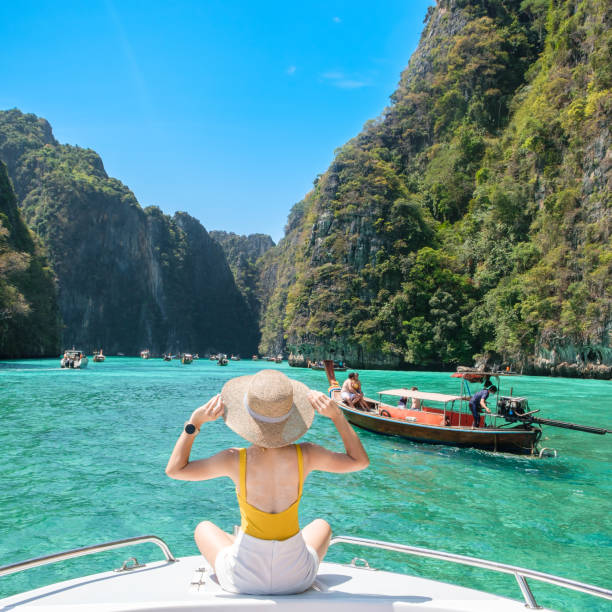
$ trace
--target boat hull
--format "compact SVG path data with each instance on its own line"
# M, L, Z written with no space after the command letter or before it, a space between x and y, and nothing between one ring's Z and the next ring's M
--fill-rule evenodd
M351 409L343 404L339 404L348 421L357 427L377 433L392 436L396 436L419 442L434 444L441 444L462 447L469 447L492 451L520 454L533 454L540 435L540 430L532 428L526 428L522 425L507 429L486 427L472 429L471 427L440 426L408 422L386 417L356 409Z

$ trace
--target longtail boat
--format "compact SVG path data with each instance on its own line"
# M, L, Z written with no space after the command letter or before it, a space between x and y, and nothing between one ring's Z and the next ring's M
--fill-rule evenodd
M330 386L329 394L343 411L348 421L357 427L382 434L401 437L420 442L482 449L486 450L519 454L542 454L546 451L556 454L553 449L538 449L538 443L542 435L541 424L599 434L609 433L606 429L533 417L534 411L529 411L526 397L500 396L499 377L512 375L504 372L459 371L452 376L461 379L461 392L457 395L426 392L401 388L378 391L378 400L364 397L360 405L350 406L341 396L341 388L335 377L333 361L325 360L325 369ZM495 377L497 389L495 401L491 403L492 414L482 414L480 427L474 427L474 418L469 407L470 392L468 383L488 383ZM399 407L390 403L390 398L404 398L410 407Z

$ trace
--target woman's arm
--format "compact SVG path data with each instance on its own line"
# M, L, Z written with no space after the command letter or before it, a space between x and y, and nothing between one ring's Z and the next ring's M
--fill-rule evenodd
M234 449L227 449L207 458L189 462L192 445L203 424L207 422L216 420L223 412L224 407L219 394L193 412L188 422L196 426L196 431L192 434L188 434L183 430L179 437L173 450L166 468L166 473L169 477L179 480L199 481L224 476L228 476L235 481L238 452Z
M369 458L359 438L351 426L346 420L343 413L334 401L323 393L313 391L309 392L309 399L318 413L332 420L343 442L345 449L345 453L335 453L316 444L306 443L301 445L305 452L306 462L306 473L316 470L339 473L351 472L365 469L369 464Z

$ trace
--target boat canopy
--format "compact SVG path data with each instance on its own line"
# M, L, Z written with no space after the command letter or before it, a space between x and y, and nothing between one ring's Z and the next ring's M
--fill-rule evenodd
M387 395L411 398L415 398L421 400L436 401L445 403L464 399L459 395L451 395L436 393L416 391L401 388L399 389L394 389L379 391L378 393L382 395Z
M451 374L451 377L456 378L465 378L469 380L472 378L475 380L481 380L485 378L489 378L493 377L498 378L508 376L516 376L519 374L508 370L506 371L485 371L477 370L463 369Z

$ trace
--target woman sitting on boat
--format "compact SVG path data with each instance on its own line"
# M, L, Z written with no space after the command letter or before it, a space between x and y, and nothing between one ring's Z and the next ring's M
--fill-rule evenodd
M305 478L314 470L342 473L360 470L368 466L369 459L359 439L336 404L323 393L317 392L275 370L263 370L254 375L235 378L226 383L221 393L193 412L175 446L166 469L167 475L175 479L199 481L225 476L231 478L235 485L242 522L237 536L231 536L209 521L200 522L195 531L195 540L202 554L214 569L222 589L232 592L254 594L288 594L302 592L311 586L329 545L332 530L326 521L318 518L300 530L298 519L298 508ZM192 444L203 424L224 417L226 425L253 445L248 448L230 448L204 459L189 461ZM344 444L345 453L332 452L314 443L292 444L311 427L315 411L332 420Z
M359 374L355 371L352 376L351 384L354 390L355 394L355 404L359 406L362 409L367 409L368 407L363 395L361 387L361 382L359 379ZM349 379L351 376L351 374L349 374Z

